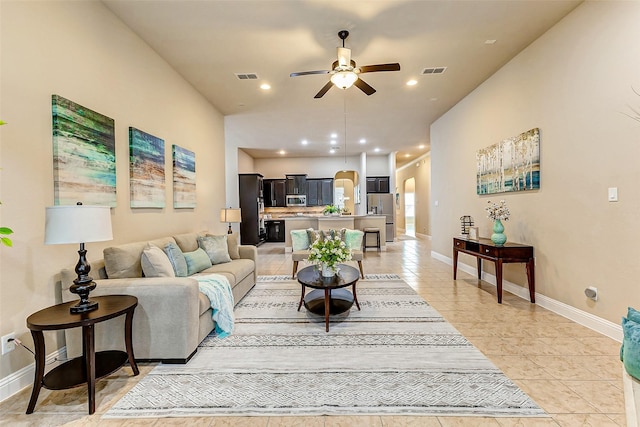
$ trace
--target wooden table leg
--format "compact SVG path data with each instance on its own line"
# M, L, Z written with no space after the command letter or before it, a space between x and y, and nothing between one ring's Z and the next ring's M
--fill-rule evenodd
M458 255L458 251L455 247L453 250L453 279L456 280L457 274Z
M477 257L477 274L478 280L481 280L482 266L482 259L479 257Z
M329 330L329 326L330 306L330 289L325 289L324 292L325 313L325 320L326 332L330 331Z
M354 299L354 301L358 310L360 311L360 307L357 299L356 290L356 284L355 282L352 286L352 291Z
M132 343L132 323L135 306L131 310L126 313L125 322L125 342L128 359L130 365L133 371L134 376L136 376L140 373L135 360Z
M496 273L497 296L498 303L502 303L502 271L503 263L501 259L496 259L495 263Z
M88 392L88 413L92 415L95 411L95 387L96 383L95 366L95 353L94 330L94 325L82 326L83 340L83 357L86 373Z
M301 284L302 289L301 294L301 296L299 304L297 311L300 311L302 305L304 301L305 289L305 285L303 284Z
M26 413L27 414L33 413L42 385L44 377L45 359L45 343L43 333L42 331L37 331L31 330L34 343L35 359L35 368L34 381L31 396Z
M532 258L530 258L526 265L527 276L529 288L530 298L531 303L535 303L535 271L534 273L535 260Z

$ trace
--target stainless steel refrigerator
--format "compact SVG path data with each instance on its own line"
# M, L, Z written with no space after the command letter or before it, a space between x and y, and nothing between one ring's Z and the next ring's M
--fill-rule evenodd
M395 210L393 194L382 193L380 194L367 194L367 212L372 214L385 215L386 217L386 242L392 242L395 237Z

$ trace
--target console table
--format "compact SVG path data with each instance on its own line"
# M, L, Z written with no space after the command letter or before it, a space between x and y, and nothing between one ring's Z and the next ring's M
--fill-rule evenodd
M476 241L459 238L453 238L453 278L456 280L458 255L461 252L477 257L477 263L478 279L481 280L482 266L482 259L493 261L495 264L496 273L497 295L498 303L502 303L502 267L504 263L525 263L531 304L535 302L534 250L533 247L516 243L507 242L504 246L497 246L489 239L481 238Z

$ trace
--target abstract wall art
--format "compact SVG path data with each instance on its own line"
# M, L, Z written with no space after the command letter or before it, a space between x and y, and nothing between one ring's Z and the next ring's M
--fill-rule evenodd
M165 157L164 140L130 126L129 131L130 165L130 208L165 208Z
M540 189L540 128L535 128L516 136L506 139L489 147L477 151L476 157L477 165L477 195L507 192Z
M57 95L52 95L53 142L54 205L72 205L78 202L89 205L116 206L115 127L112 119Z
M195 167L195 153L173 144L173 198L174 208L196 208L196 190Z

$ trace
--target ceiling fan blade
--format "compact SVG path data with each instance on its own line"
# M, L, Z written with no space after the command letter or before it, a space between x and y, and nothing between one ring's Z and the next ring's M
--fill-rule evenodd
M400 71L400 63L391 63L389 64L385 64L369 65L360 67L360 73L374 72L389 71Z
M364 92L366 94L369 96L376 92L376 90L360 78L354 82L354 85Z
M302 76L306 75L321 74L326 74L330 73L330 70L314 70L316 71L311 71L295 72L290 74L290 77Z
M323 97L326 93L334 84L330 81L313 97L317 99Z
M338 65L341 67L349 67L349 66L351 62L351 50L347 48L342 47L338 47L337 50Z

